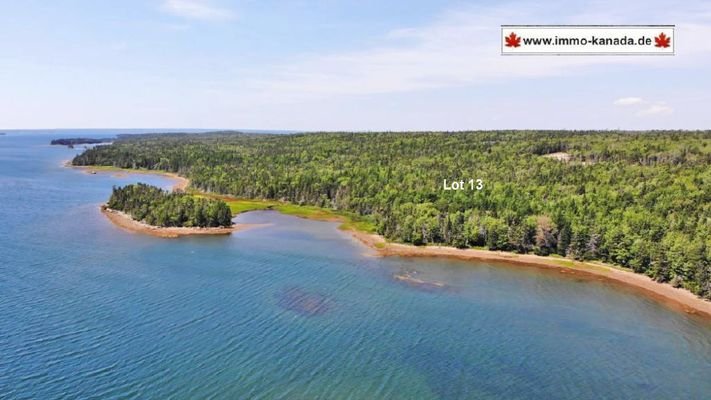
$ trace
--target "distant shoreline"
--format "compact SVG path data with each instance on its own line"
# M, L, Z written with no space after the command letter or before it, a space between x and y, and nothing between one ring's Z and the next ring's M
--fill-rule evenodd
M450 258L471 261L475 260L551 269L555 269L562 273L588 278L595 278L630 288L678 311L711 319L711 302L703 299L685 289L675 288L667 283L657 282L647 276L607 264L595 262L581 262L568 259L477 249L460 249L443 246L417 246L387 242L382 236L356 230L351 227L346 231L354 238L372 250L379 256L423 257ZM122 217L114 212L103 212L114 224L126 229L156 236L172 238L189 235L223 235L259 225L236 225L231 228L164 228L154 227L134 220L126 215ZM136 173L153 174L177 180L172 190L185 190L189 185L189 179L173 173L150 170L137 170L108 167L72 166L70 162L65 162L66 167L98 172ZM229 232L217 233L207 233L204 229L229 229ZM189 231L163 231L167 229L173 230L177 229Z
M88 174L105 173L113 173L113 176L118 177L122 177L128 174L146 174L167 177L175 180L175 184L171 187L173 191L186 191L189 185L190 181L186 178L175 173L155 170L131 169L127 169L115 167L99 166L76 166L71 164L71 160L65 160L62 164L66 167L83 171Z

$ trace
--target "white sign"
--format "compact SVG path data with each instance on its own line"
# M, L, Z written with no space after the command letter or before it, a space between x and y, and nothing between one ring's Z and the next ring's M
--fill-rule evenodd
M501 55L675 55L675 39L674 25L523 25L501 25Z

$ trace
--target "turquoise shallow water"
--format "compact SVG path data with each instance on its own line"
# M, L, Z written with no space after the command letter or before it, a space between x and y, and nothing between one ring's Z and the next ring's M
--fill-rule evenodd
M0 398L5 399L204 399L399 399L711 399L711 327L707 322L669 310L653 301L598 281L589 282L535 269L431 259L373 258L332 224L304 220L268 212L245 213L238 220L273 224L225 237L168 240L137 235L116 229L98 212L98 205L108 197L112 185L141 181L168 187L172 184L163 178L140 175L121 178L107 174L89 175L60 166L78 150L47 146L50 138L74 135L63 132L12 132L0 138ZM447 283L443 289L412 286L393 280L393 274L416 271L419 278ZM108 134L101 132L82 132L82 136Z

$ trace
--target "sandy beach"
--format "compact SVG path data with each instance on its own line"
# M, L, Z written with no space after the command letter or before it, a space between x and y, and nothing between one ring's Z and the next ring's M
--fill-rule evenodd
M63 166L83 171L83 172L89 174L110 174L115 177L122 178L129 176L131 174L146 174L162 176L170 178L175 181L174 185L172 187L172 191L184 191L188 188L190 181L186 178L175 173L169 172L150 170L126 169L111 167L81 166L76 166L71 164L71 160L67 160L63 162Z
M185 236L206 235L228 235L234 232L240 231L261 226L260 224L235 224L230 227L217 227L211 228L189 227L160 227L154 226L132 219L128 214L118 211L109 209L102 205L101 212L115 225L123 229L133 232L164 238L176 238Z
M529 254L518 254L496 251L473 249L462 249L440 246L418 246L389 243L382 236L355 231L348 231L352 236L372 250L379 256L424 257L445 257L463 260L473 260L512 265L554 269L562 273L578 276L584 278L601 280L629 288L646 295L675 310L704 317L711 318L711 302L707 301L684 289L674 287L668 284L656 282L647 276L613 266L595 262L580 262L562 258L546 257Z

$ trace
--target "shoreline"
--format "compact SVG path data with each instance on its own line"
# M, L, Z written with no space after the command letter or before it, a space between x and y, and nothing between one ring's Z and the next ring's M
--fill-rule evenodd
M112 173L114 177L122 178L127 176L130 174L141 174L161 176L173 179L175 182L171 189L174 191L186 191L190 183L189 179L186 178L175 173L155 170L131 169L127 169L115 167L101 166L76 166L71 164L71 160L63 160L63 166L82 171L87 174Z
M368 248L374 251L376 256L388 257L393 256L427 258L448 258L469 261L481 261L506 264L518 267L532 267L556 270L561 273L599 280L619 285L645 295L671 308L684 313L711 319L711 302L703 299L683 288L676 288L666 283L657 282L645 275L640 274L611 265L595 262L583 262L560 258L556 258L527 254L519 254L497 251L474 249L460 249L443 246L417 246L387 242L382 236L353 230L348 230L351 236Z
M600 280L633 290L637 293L647 296L668 307L684 313L711 319L711 302L701 298L686 289L674 287L667 283L660 283L644 275L612 265L595 262L581 262L568 259L476 249L460 249L443 246L418 246L387 242L382 236L365 232L349 227L346 231L353 238L380 256L451 258L467 261L482 261L505 264L516 267L532 267L556 270L562 273ZM128 214L121 217L116 214L105 211L102 205L102 211L115 225L131 231L162 237L169 238L191 235L223 235L261 225L237 224L230 228L167 228L155 227L133 220ZM160 175L176 180L173 190L185 190L191 182L186 178L173 173L163 171L122 169L113 167L98 168L87 166L74 166L66 161L65 166L82 170L100 172L139 173ZM217 229L230 230L222 233L207 233L204 229ZM173 232L160 230L189 230ZM339 222L345 222L341 216ZM298 216L304 218L309 216Z
M145 234L157 237L166 238L177 238L187 236L214 235L229 235L234 232L242 231L251 228L262 226L261 224L235 224L230 227L160 227L147 224L143 222L137 221L127 214L120 211L110 209L103 205L100 208L101 212L116 226L128 231L135 233Z

